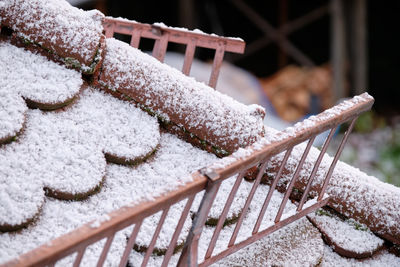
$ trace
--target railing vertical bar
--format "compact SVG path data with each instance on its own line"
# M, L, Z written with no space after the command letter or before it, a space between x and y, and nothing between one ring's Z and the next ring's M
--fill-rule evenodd
M228 244L228 248L234 245L236 239L242 223L245 217L256 190L264 173L267 166L268 162L269 159L265 159L260 168L259 172L246 200L246 201L241 214L237 222L234 230L230 240Z
M253 234L257 233L260 227L261 223L262 220L268 207L270 201L275 190L277 184L281 176L287 161L294 147L290 147L286 152L283 159L280 167L271 185L268 193L261 210L253 230L252 234Z
M107 254L109 250L115 235L115 233L113 233L109 236L108 237L106 243L104 246L103 250L98 261L97 266L98 267L102 267L106 258Z
M114 31L116 24L115 22L112 22L112 25L110 27L106 27L105 32L106 38L112 38L114 34Z
M227 199L226 203L222 212L220 216L216 227L213 234L212 238L211 238L209 246L205 255L205 259L209 258L211 256L214 249L219 236L221 230L224 224L226 217L236 194L243 178L245 171L241 171L238 175L230 193Z
M192 39L187 43L184 60L182 71L184 74L189 76L195 52L196 46L196 39Z
M157 59L162 62L164 61L164 59L168 45L169 33L164 31L161 37L155 41L155 45L154 46L152 55Z
M128 260L128 258L132 249L138 233L142 224L143 220L136 223L129 239L125 248L123 255L119 264L119 267L126 267Z
M203 267L208 266L229 255L232 254L250 244L266 236L299 219L303 217L309 213L316 210L321 207L325 206L329 200L329 198L325 198L320 202L318 202L287 218L282 220L276 224L273 225L255 234L250 236L246 239L235 244L231 247L220 252L216 255L214 255L210 258L198 264L199 267ZM237 265L240 266L242 265Z
M209 86L215 89L216 87L217 82L219 74L220 68L221 67L224 55L225 47L224 43L220 42L219 42L216 50L215 53L212 69L211 76L210 74Z
M131 40L130 45L133 47L138 48L139 46L140 41L141 37L141 34L142 30L140 29L134 28L132 32Z
M221 180L214 181L209 178L205 193L200 204L198 211L195 215L191 229L187 238L182 252L177 265L181 267L186 266L194 266L197 264L198 248L198 243L209 212L221 184Z
M326 140L325 141L323 146L320 152L316 162L310 175L308 182L298 206L297 211L299 211L302 209L305 202L313 181L314 179L320 164L324 156L332 138L334 134L338 128L338 126L334 126L336 127L332 128Z
M332 174L338 160L340 156L346 142L350 133L351 132L358 117L357 116L353 118L349 127L345 133L345 134L337 151L326 176L324 182L317 200L319 201L323 199L323 196L328 185Z
M182 213L179 221L177 225L171 240L169 246L165 255L161 267L166 267L174 251L175 247L183 226L190 210L192 204L195 197L195 194L188 198L187 202L184 209Z
M79 250L77 255L73 264L73 267L77 267L81 265L80 264L86 249L86 247L83 248Z
M279 222L282 215L285 207L290 195L295 182L301 170L310 149L314 141L316 136L313 136L309 141L306 148L304 152L293 176L289 184L286 192L285 193L284 197L277 213L277 215L274 221L275 223Z
M148 248L147 249L141 266L143 267L146 266L151 255L155 246L158 236L162 228L164 222L169 210L170 206L164 209L159 222L154 233L151 241Z

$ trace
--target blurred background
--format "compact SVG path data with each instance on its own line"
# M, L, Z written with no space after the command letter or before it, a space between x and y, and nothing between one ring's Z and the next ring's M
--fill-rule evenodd
M108 16L121 17L146 23L162 22L169 26L201 30L205 32L225 36L242 38L246 43L245 54L234 54L226 53L216 89L222 91L247 104L257 103L267 108L266 124L275 128L282 129L296 122L330 107L348 97L367 92L375 98L375 103L372 111L365 114L358 120L341 159L383 180L400 186L400 92L398 88L400 75L400 38L397 19L400 9L400 1L344 0L310 0L306 1L284 0L259 1L253 0L179 0L161 1L69 0L70 4L86 9L97 8ZM195 60L190 75L201 81L207 82L214 52L206 49L196 49ZM165 62L180 69L183 59L184 47L169 45ZM140 41L141 50L153 50L154 41ZM114 36L129 43L126 36Z

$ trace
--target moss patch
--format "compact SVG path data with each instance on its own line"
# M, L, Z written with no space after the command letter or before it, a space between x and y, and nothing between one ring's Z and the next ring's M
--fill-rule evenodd
M164 256L166 253L168 248L160 248L154 247L152 254L158 256ZM133 249L134 250L141 253L145 253L147 251L148 247L143 245L134 244ZM173 254L175 254L180 251L183 247L184 246L184 242L179 242L175 247L173 251Z
M223 225L223 227L231 225L237 222L241 214L241 213L237 214L233 214L231 217L227 217L224 222ZM206 225L215 227L218 223L219 219L220 218L208 217L205 224Z

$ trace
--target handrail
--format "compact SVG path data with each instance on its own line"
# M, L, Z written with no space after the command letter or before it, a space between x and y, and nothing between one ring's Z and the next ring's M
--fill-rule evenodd
M223 168L216 168L212 170L215 174L213 176L217 175L223 179L232 176L234 173L242 171L247 167L244 166L251 166L258 162L262 159L285 150L305 141L311 137L334 127L334 126L358 116L371 108L374 102L373 98L365 93L357 97L362 99L362 100L348 108L343 110L336 116L327 116L331 111L331 109L324 112L312 118L299 123L297 126L298 130L294 137L291 133L295 127L290 127L277 134L280 140L266 145L261 149L254 149L254 145L249 147L247 151L252 151L251 156L241 157L241 160L235 162ZM312 127L305 127L311 121L319 121ZM230 159L236 155L225 157L225 161L230 161Z
M182 71L185 75L189 75L196 47L208 48L215 50L212 69L209 81L209 86L215 89L218 78L225 51L237 53L243 53L245 48L245 42L238 38L232 38L222 37L211 34L206 34L200 31L192 31L181 28L168 27L160 23L151 25L123 19L107 17L103 25L105 30L106 37L109 38L113 37L115 33L131 35L130 45L138 49L141 38L156 39L153 49L153 56L160 61L163 62L167 49L168 43L171 42L186 45L186 49Z
M223 180L233 175L240 174L238 178L242 179L244 171L254 166L264 162L271 156L282 152L330 128L336 128L338 124L354 119L362 112L370 108L373 103L373 99L365 94L359 97L359 102L331 117L326 116L330 111L315 116L313 120L319 122L309 127L310 121L298 124L291 130L285 130L279 134L282 138L263 145L259 147L254 146L246 149L253 152L243 157L238 157L234 154L229 157L220 160L220 162L231 162L226 167L206 168L192 174L192 181L162 196L158 197L153 201L146 201L134 206L127 206L108 214L108 220L99 223L99 227L93 227L93 222L88 223L79 228L21 256L1 266L41 266L51 264L75 252L79 252L99 240L112 237L120 230L133 224L140 225L145 218L161 210L167 209L174 204L186 198L192 197L201 191L206 189L209 191ZM231 247L219 254L205 260L201 265L208 265L278 229L326 204L329 198L325 198L311 206L308 206L289 218L285 218L270 228L255 232L250 238ZM200 235L212 201L208 205L208 210L204 210L204 205L199 208L198 214L202 214L201 225L194 224L188 238L182 254L187 256L186 260L182 257L181 263L186 266L185 262L198 263L187 252L196 248L190 247L194 235ZM258 184L261 175L257 175ZM133 248L127 247L126 252ZM263 167L258 174L263 173ZM218 187L212 193L216 194ZM294 133L289 135L289 131Z
M183 200L188 199L185 209L181 214L177 228L171 239L170 247L174 248L180 232L187 217L194 198L199 192L206 190L199 208L194 217L192 227L187 237L179 262L181 266L196 266L199 261L201 266L206 266L279 229L288 224L325 205L330 197L324 197L324 192L344 144L357 117L372 106L373 98L364 94L283 131L278 133L274 138L266 138L251 146L240 150L228 157L219 160L213 165L191 174L192 181L150 201L145 201L133 206L126 206L110 213L102 220L90 222L27 253L0 266L52 266L60 260L76 252L74 266L79 266L88 246L102 239L107 239L97 265L102 266L117 232L129 226L135 225L125 247L119 266L125 266L144 219L160 211L164 212L155 232L149 249L144 256L142 264L146 266L166 214L171 206ZM260 230L260 225L287 160L294 146L308 140L310 145L317 135L331 128L331 133L325 143L327 146L339 124L352 120L348 130L325 178L324 183L315 202L306 202L308 189L306 189L295 214L282 218L282 212L278 212L274 224L270 227ZM196 46L217 49L209 85L215 87L221 62L225 51L242 53L244 49L244 42L236 39L225 38L158 25L143 24L121 19L107 18L104 24L107 37L111 37L114 33L131 34L131 46L138 47L141 37L156 39L153 56L162 61L169 41L187 45L183 70L184 74L189 74ZM282 164L274 179L266 196L251 236L239 242L236 241L243 219L258 187L270 157L286 151ZM230 206L247 170L254 167L258 168L257 176L236 225L228 247L214 256L213 250L222 228ZM236 175L236 181L232 188L219 219L204 259L197 260L198 249L197 245L211 207L222 181ZM283 210L297 177L295 175L290 182L279 210ZM168 249L162 265L166 267L172 255L173 249ZM318 160L310 178L311 183L319 164ZM326 149L324 144L322 156Z

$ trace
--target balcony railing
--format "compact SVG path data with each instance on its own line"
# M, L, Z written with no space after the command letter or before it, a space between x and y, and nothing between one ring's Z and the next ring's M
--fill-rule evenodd
M102 251L98 258L97 266L103 266L115 236L121 231L132 228L120 257L119 266L125 267L132 251L145 219L159 212L161 215L147 248L141 257L142 263L134 262L135 265L147 266L153 254L156 243L170 208L181 201L186 201L183 207L173 234L170 238L168 247L161 261L161 267L176 263L180 266L207 266L285 226L327 204L329 197L325 192L337 161L358 116L372 107L373 99L364 95L358 97L354 103L341 109L333 115L327 117L325 113L317 115L313 120L298 124L292 128L278 133L272 142L262 141L228 157L221 159L213 166L192 173L192 181L151 201L144 202L134 206L127 206L108 214L107 219L93 227L93 222L88 223L73 231L54 240L49 244L37 248L4 265L5 266L54 266L60 260L74 254L74 266L79 266L89 246L101 240L105 240ZM187 45L183 69L184 74L189 74L196 46L211 48L216 50L212 73L210 79L210 85L215 86L224 51L243 52L245 46L243 41L161 26L157 26L117 19L107 18L105 25L107 37L112 37L114 33L131 34L131 46L138 47L141 37L156 39L153 55L162 61L169 41ZM284 212L297 179L307 156L317 135L328 130L330 132L313 167L306 187L296 204L296 209L289 214ZM226 229L224 225L229 211L241 184L249 169L256 169L256 176L236 222L229 226L229 240L225 247L218 247L218 252L214 253L219 236ZM200 238L222 182L228 179L234 179L233 183L211 238L205 241L207 248L204 257L199 258L198 247ZM311 198L309 193L315 176L320 167L320 163L337 128L346 121L350 123L336 154L327 170L317 195ZM295 145L308 141L291 180L287 185L278 208L273 210L269 208L271 199L284 170L286 163ZM261 200L254 197L261 185L260 183L270 158L282 152L286 154L269 188L268 192ZM245 237L240 233L251 205L254 200L263 203L254 221L246 221L246 227L252 227ZM194 213L191 230L186 234L186 240L182 251L174 254L178 241L191 210L198 210ZM274 212L272 222L266 226L263 222L265 215ZM204 193L199 207L194 204L196 196ZM170 261L175 256L175 262Z

